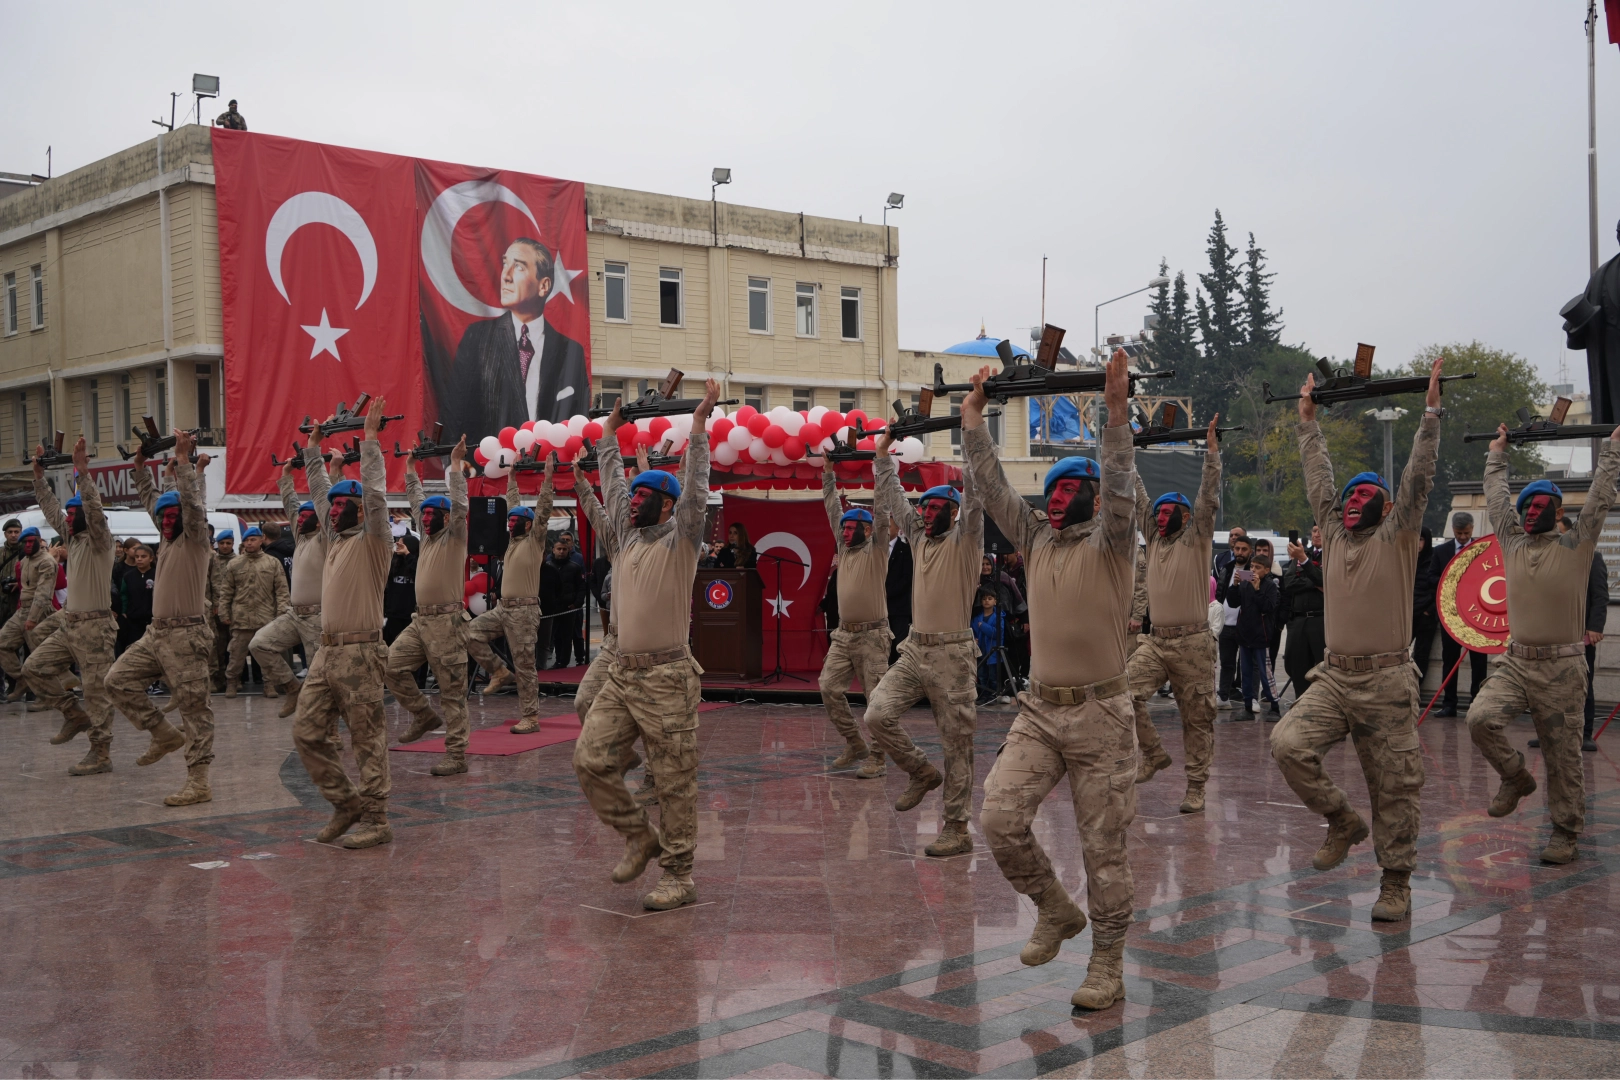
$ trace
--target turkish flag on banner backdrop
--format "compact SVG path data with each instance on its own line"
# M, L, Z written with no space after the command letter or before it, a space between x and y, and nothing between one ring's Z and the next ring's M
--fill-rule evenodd
M818 669L826 649L825 623L820 610L836 550L823 502L819 499L788 501L753 499L725 495L723 505L724 527L742 523L759 557L757 567L763 583L764 610L762 660L767 670L774 666L779 610L782 633L782 660L785 670Z

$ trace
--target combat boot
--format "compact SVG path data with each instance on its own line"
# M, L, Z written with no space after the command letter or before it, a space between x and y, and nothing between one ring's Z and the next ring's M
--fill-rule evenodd
M643 898L643 908L652 911L668 910L696 902L696 887L690 875L679 876L666 871L656 887Z
M1409 917L1411 906L1411 894L1409 884L1410 872L1385 869L1383 873L1380 894L1372 908L1371 917L1372 921L1395 922Z
M1368 826L1353 808L1347 807L1328 818L1330 826L1324 842L1312 860L1314 868L1320 871L1330 870L1344 861L1351 847L1365 840L1369 834Z
M1205 809L1206 801L1204 783L1189 781L1184 798L1179 808L1180 813L1188 814L1201 812Z
M1489 815L1493 817L1504 817L1514 812L1520 800L1535 791L1538 786L1536 781L1528 769L1521 766L1517 773L1503 778L1501 784L1488 809Z
M857 779L866 779L881 778L886 776L886 766L885 755L882 750L870 750L869 756L863 760L855 775Z
M635 801L642 806L656 805L660 802L656 778L649 768L645 773L641 783L633 794Z
M51 745L61 745L71 741L80 733L89 729L91 725L88 715L79 708L64 714L64 721L57 734L49 740Z
M662 851L662 836L657 827L649 823L644 833L626 839L624 855L609 875L614 883L625 883L636 879L644 872L648 863Z
M1029 966L1043 965L1058 956L1063 941L1075 937L1083 931L1087 923L1086 916L1060 883L1055 880L1038 898L1034 898L1039 914L1030 938L1019 954L1022 963Z
M970 853L973 849L973 845L966 822L946 820L943 829L935 841L925 848L925 854L936 857L946 857Z
M515 676L512 671L502 665L497 671L493 673L482 692L486 695L498 693L503 687L515 684Z
M103 773L112 771L108 744L92 744L84 758L76 764L68 768L67 773L72 776L82 776Z
M433 710L429 709L425 714L415 715L412 724L404 734L398 740L398 744L409 744L418 740L441 725L441 720Z
M179 749L185 745L185 736L165 720L161 720L149 730L151 741L147 749L137 760L137 766L144 766L153 764L169 753Z
M1106 1009L1125 997L1123 982L1123 939L1110 943L1094 942L1093 950L1085 980L1071 997L1071 1005L1091 1010Z
M1157 772L1169 767L1172 763L1172 758L1161 748L1152 758L1143 753L1138 769L1135 781L1136 784L1142 784L1152 779Z
M208 778L208 764L203 764L187 765L187 781L179 792L164 798L164 804L170 806L182 806L211 801L211 791Z
M469 770L463 753L447 753L441 760L430 768L431 775L438 776L446 776L466 773Z
M262 689L263 697L267 700L278 698L279 694L275 686L267 681L265 681Z
M929 791L941 786L944 777L929 763L925 763L921 772L912 776L910 784L895 803L895 809L900 812L912 810Z
M332 818L316 835L316 842L330 845L346 832L363 815L365 808L365 800L358 796L354 796L342 803L335 804Z
M858 736L848 742L843 752L832 763L831 768L838 769L845 768L869 756L869 749L864 740Z
M508 730L510 734L519 735L538 732L540 727L540 719L538 715L523 716L518 723Z
M26 712L33 713L46 711L50 711L52 707L36 695L33 699L28 701L26 707Z
M238 697L240 688L240 678L227 678L224 697L228 699L233 699Z
M283 718L295 715L297 708L298 698L302 688L302 683L295 678L280 686L279 691L285 699L278 713L278 717Z
M1540 854L1540 861L1560 865L1566 864L1574 860L1578 854L1577 844L1578 834L1569 831L1560 826L1555 826L1550 841Z
M362 816L360 828L344 836L341 842L342 846L350 850L362 849L389 843L393 840L392 830L387 818L384 800L373 800L371 805Z

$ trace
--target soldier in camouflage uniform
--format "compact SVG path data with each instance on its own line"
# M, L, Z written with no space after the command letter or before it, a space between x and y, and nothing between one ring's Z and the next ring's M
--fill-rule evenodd
M1487 812L1494 817L1507 817L1537 786L1521 753L1512 747L1502 733L1507 724L1528 711L1536 727L1547 772L1548 809L1554 825L1552 838L1539 857L1546 863L1565 864L1575 859L1586 810L1581 750L1587 683L1585 651L1586 594L1595 548L1614 499L1620 461L1620 428L1605 443L1576 527L1561 536L1556 527L1563 508L1562 492L1549 480L1536 480L1523 488L1514 504L1508 482L1507 427L1502 424L1488 454L1484 482L1488 510L1501 549L1511 639L1507 652L1470 705L1467 718L1472 741L1503 780Z
M35 457L34 478L36 499L49 524L68 541L68 593L65 608L56 614L57 629L35 649L24 666L24 676L42 700L64 714L63 726L51 742L60 745L88 729L90 748L84 759L67 769L70 775L87 775L111 771L110 753L113 707L104 684L114 659L117 628L110 607L111 573L116 551L95 483L90 478L85 439L81 435L72 453L80 484L79 493L69 499L64 512ZM83 707L65 684L65 678L77 662L86 699Z
M114 703L136 727L151 734L151 744L136 764L149 766L184 745L188 778L183 789L163 801L172 807L210 801L209 765L213 759L214 716L209 703L208 661L214 644L207 620L207 581L211 552L202 478L188 459L194 442L190 434L178 430L175 451L176 489L158 495L143 456L137 452L133 470L138 496L163 537L155 569L152 620L145 634L115 661L105 683ZM184 735L166 721L147 695L147 687L160 677L171 689L185 729Z
M837 489L833 461L824 463L822 483L824 503L835 539L838 562L837 591L839 627L831 632L818 686L830 721L847 746L831 766L837 770L861 761L857 779L879 778L887 774L882 748L870 749L854 719L847 697L852 677L859 677L864 694L871 697L886 672L892 636L887 619L885 585L888 566L888 544L874 538L874 515L862 507L843 511Z
M232 698L237 696L251 643L259 630L272 622L291 606L286 574L280 560L263 553L263 533L254 525L243 532L243 552L227 565L217 597L218 620L228 630L230 638L225 697ZM274 681L265 674L265 695L275 697Z
M248 129L245 119L237 108L237 101L233 99L229 101L227 110L216 118L215 126L232 130L247 131Z
M219 620L219 598L223 589L225 570L234 558L235 536L228 532L222 532L214 537L213 551L210 558L207 586L207 624L213 637L212 651L209 658L209 666L212 688L216 693L226 690L225 670L229 660L230 632ZM172 480L172 458L165 468L166 479Z
M43 639L39 636L43 622L53 614L52 598L57 576L57 564L54 556L45 548L38 528L28 528L19 535L24 553L17 563L20 584L18 609L0 629L0 667L14 684L10 695L19 701L27 686L23 679L23 664L18 654L23 647L34 648Z
M1317 870L1332 870L1370 830L1323 768L1323 755L1348 736L1353 741L1365 778L1372 807L1374 848L1383 873L1380 894L1370 914L1374 921L1398 921L1410 915L1410 874L1415 865L1424 769L1416 722L1419 692L1417 673L1410 660L1413 593L1422 522L1436 466L1440 420L1440 359L1434 360L1425 410L1392 507L1388 483L1373 472L1357 474L1337 492L1325 438L1315 418L1314 375L1308 378L1299 401L1299 437L1307 495L1323 535L1326 655L1307 675L1309 686L1271 733L1271 752L1290 788L1309 809L1329 819L1328 834L1312 861Z
M320 646L321 622L321 579L330 536L314 506L313 495L318 490L323 497L333 481L320 467L310 473L311 501L298 501L290 462L282 468L279 487L285 510L293 526L295 541L288 610L258 631L250 642L250 651L262 669L267 686L287 696L277 716L286 717L295 714L301 685L294 676L288 657L302 643L306 663L311 665Z
M315 838L330 844L342 836L345 848L358 849L391 842L393 836L385 808L390 789L386 718L383 702L387 649L382 640L382 598L393 549L386 499L386 471L377 437L385 404L380 396L369 403L361 449L361 481L343 480L313 500L331 534L323 579L322 606L322 646L312 663L300 693L293 736L301 761L324 797L335 806L333 817ZM343 768L339 745L333 735L340 714L348 723L361 778L358 789ZM321 470L320 425L315 426L305 451L306 469L313 475ZM363 819L362 828L345 837L348 830Z
M641 472L627 487L615 433L625 420L616 405L597 449L605 504L605 533L617 552L613 612L619 631L619 652L589 710L572 759L584 793L600 819L625 837L625 854L610 876L619 884L637 879L653 856L658 854L664 876L642 902L647 910L665 910L696 902L696 889L691 876L696 838L697 707L701 699L700 668L688 649L692 595L708 495L709 457L705 421L720 391L712 378L694 413L692 432L683 463L686 487L666 472ZM625 751L639 732L658 777L662 831L650 823L646 810L635 802L623 780Z
M431 767L431 775L444 776L468 772L465 757L469 733L466 680L468 656L465 643L465 590L468 535L468 497L463 461L466 449L464 435L452 452L446 475L448 495L426 498L412 458L406 458L407 493L416 530L422 538L415 580L417 607L410 624L391 644L385 675L386 684L395 697L415 718L399 743L412 743L443 724L446 730L445 758ZM430 665L438 683L444 716L442 721L415 683L414 672L425 662Z

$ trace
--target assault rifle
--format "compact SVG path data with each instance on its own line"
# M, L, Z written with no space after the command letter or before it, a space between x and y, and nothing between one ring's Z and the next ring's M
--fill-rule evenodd
M1004 369L984 380L982 388L986 396L1004 405L1012 398L1102 392L1106 385L1106 370L1093 370L1059 373L1055 371L1058 348L1064 333L1062 328L1047 324L1034 362L1016 359L1010 340L1001 340L996 347ZM973 389L971 383L947 384L944 380L942 364L936 363L932 391L937 398L950 393L968 393ZM1130 393L1135 395L1139 380L1172 378L1175 371L1129 372Z
M447 457L454 451L456 445L442 442L444 427L443 423L435 423L432 438L428 438L424 430L419 430L417 445L404 451L396 439L393 455L396 459L408 456L415 460L423 460Z
M1144 418L1140 431L1133 433L1133 445L1139 447L1168 443L1188 442L1208 438L1208 428L1174 427L1181 411L1174 402L1166 401L1163 406L1158 424L1153 423L1151 418ZM1245 430L1242 426L1216 427L1216 439L1226 432Z
M822 455L827 460L835 463L855 461L873 461L876 457L876 450L863 450L856 448L859 440L869 433L861 429L858 422L850 430L846 441L840 442L835 435L832 436L833 448Z
M962 426L960 414L935 417L930 415L935 396L934 390L925 388L920 391L918 405L907 409L898 398L893 403L895 418L887 424L886 432L895 440L941 431L958 429ZM856 439L882 433L864 430L857 424L851 435ZM986 416L1000 416L1000 410L988 410Z
M292 444L292 454L288 460L278 460L273 450L270 454L273 467L281 468L291 464L294 471L303 471L305 467L303 449L295 440ZM321 456L323 462L329 464L332 457L332 452L323 452Z
M361 442L360 438L355 438L349 445L344 447L341 456L341 460L344 465L352 465L358 463L361 459Z
M353 431L364 431L366 410L370 400L370 394L362 392L357 399L352 410L344 402L340 402L330 419L319 423L324 437ZM307 435L312 433L317 423L307 414L298 430ZM391 420L403 420L403 414L392 416L384 416L380 419L379 430L386 427L387 422Z
M1571 404L1571 398L1560 397L1555 400L1550 417L1544 418L1531 414L1528 408L1520 408L1515 412L1521 426L1507 430L1507 438L1510 445L1521 445L1526 443L1581 439L1608 438L1614 431L1614 425L1564 425L1562 422ZM1468 433L1463 436L1463 442L1490 441L1498 437L1498 432Z
M1358 343L1353 368L1335 370L1325 358L1314 361L1323 379L1311 390L1311 398L1318 406L1329 407L1336 404L1399 394L1426 393L1429 383L1429 376L1378 378L1371 377L1374 346ZM1265 403L1300 399L1300 394L1272 395L1268 382L1262 382ZM1445 382L1474 379L1478 373L1472 372L1458 375L1440 376L1441 392Z
M676 396L684 378L684 371L671 367L669 374L659 387L650 388L633 401L626 403L621 402L621 416L627 421L660 416L670 416L694 413L702 398L681 398ZM613 407L598 407L590 409L587 415L594 420L612 415ZM716 404L729 405L738 404L738 399L727 399Z
M175 434L162 435L152 415L143 415L142 419L145 431L138 427L130 429L139 442L141 455L149 459L159 454L173 449L177 443ZM123 460L128 461L136 456L134 452L126 450L123 444L117 444L116 448ZM194 429L189 432L194 438L198 436L201 429Z
M54 441L44 454L36 454L33 458L26 455L22 458L22 463L26 465L36 463L47 469L73 464L73 454L63 452L63 445L65 438L65 433L59 430L55 432Z

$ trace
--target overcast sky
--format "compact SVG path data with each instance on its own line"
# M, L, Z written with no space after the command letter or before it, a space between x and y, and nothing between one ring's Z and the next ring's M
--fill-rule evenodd
M1359 340L1376 344L1381 365L1404 361L1428 343L1475 339L1531 358L1551 382L1564 355L1584 387L1584 354L1563 353L1557 311L1587 280L1585 5L1579 0L1449 3L857 4L528 4L75 4L6 4L0 54L13 104L0 115L0 171L43 171L49 143L58 174L145 139L194 71L217 73L256 131L706 199L711 166L733 168L729 202L874 221L891 190L907 196L900 213L900 345L939 349L987 330L1022 341L1040 318L1041 256L1050 257L1046 314L1084 348L1092 306L1148 281L1162 256L1193 278L1217 206L1240 248L1250 230L1269 254L1288 341L1346 358ZM1614 256L1620 204L1620 53L1599 25L1598 81L1601 259ZM1140 329L1146 294L1103 309L1102 331Z

